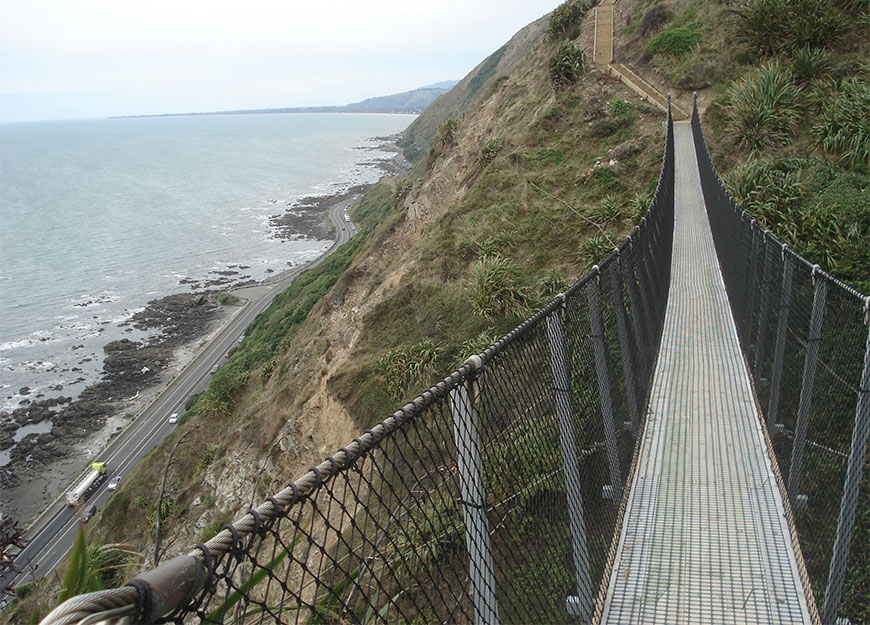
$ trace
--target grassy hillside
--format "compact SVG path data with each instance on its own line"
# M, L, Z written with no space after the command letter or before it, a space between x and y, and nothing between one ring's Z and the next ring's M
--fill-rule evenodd
M153 533L156 488L172 445L183 435L169 479L172 503L163 527L179 549L203 540L238 513L288 480L394 410L396 405L456 367L582 275L625 236L648 205L660 168L664 115L641 102L622 85L588 67L571 82L556 89L549 65L565 37L547 37L547 17L529 26L416 120L406 136L418 153L414 171L406 179L386 179L371 189L352 213L362 233L323 265L306 273L261 316L200 398L190 407L185 422L108 503L93 539L103 542L133 542L146 552ZM585 19L575 35L591 42L591 22Z
M870 154L870 26L867 0L751 0L734 4L693 0L654 2L640 0L633 5L625 20L616 54L643 75L678 93L697 90L706 109L703 119L714 160L732 194L750 214L792 248L866 294L870 291L870 199L868 193Z
M651 199L662 155L664 115L641 102L628 89L591 65L592 26L584 3L573 0L523 30L423 113L405 133L404 145L416 168L404 179L383 179L352 211L361 234L324 263L302 275L248 330L246 339L188 411L185 420L108 501L100 523L89 526L92 543L127 543L151 565L159 483L176 444L160 510L168 554L183 552L332 452L497 338L604 257L635 224ZM741 4L688 0L623 0L616 5L616 58L685 104L698 89L715 162L744 206L788 244L864 291L870 291L870 210L867 199L870 94L867 0L754 0ZM128 578L142 559L133 556L115 578ZM33 593L46 606L48 592Z

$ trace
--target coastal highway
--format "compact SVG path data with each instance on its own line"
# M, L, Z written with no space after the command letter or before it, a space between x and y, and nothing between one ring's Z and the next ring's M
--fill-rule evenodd
M94 507L99 511L111 495L106 486L113 476L126 476L146 454L163 440L177 426L168 422L171 413L183 413L186 401L192 395L204 391L209 383L212 368L224 362L224 355L236 344L257 315L267 308L275 296L285 290L302 271L319 263L356 234L355 225L344 216L358 196L343 199L331 207L328 214L336 229L334 246L312 263L292 269L258 285L232 291L247 301L245 305L232 319L165 388L119 436L94 458L108 463L109 476L79 509L67 505L63 493L44 511L28 530L26 538L30 541L15 558L15 564L23 573L5 570L0 575L0 599L4 594L3 589L49 574L62 562L70 548L78 530L80 515ZM90 523L100 523L99 513Z

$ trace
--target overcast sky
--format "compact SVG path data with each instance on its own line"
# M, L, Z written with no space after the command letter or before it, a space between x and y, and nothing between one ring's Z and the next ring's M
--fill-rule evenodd
M440 81L460 79L520 29L555 8L562 0L77 0L0 0L0 122L320 105L342 105L377 96L402 92Z

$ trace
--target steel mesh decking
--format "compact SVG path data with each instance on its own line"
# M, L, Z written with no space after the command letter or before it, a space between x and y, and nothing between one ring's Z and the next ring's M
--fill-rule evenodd
M675 230L669 302L642 446L601 620L605 623L808 623L809 614L796 563L782 500L772 468L715 254L703 202L689 123L675 124Z

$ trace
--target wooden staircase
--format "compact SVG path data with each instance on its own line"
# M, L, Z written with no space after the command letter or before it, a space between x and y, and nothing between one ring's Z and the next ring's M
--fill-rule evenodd
M644 100L666 112L668 108L668 101L667 97L646 81L622 64L613 62L613 7L616 0L601 0L594 10L595 22L595 28L593 52L593 60L595 65L614 75L638 94ZM675 121L679 121L689 119L689 115L674 103L671 102L671 111Z

